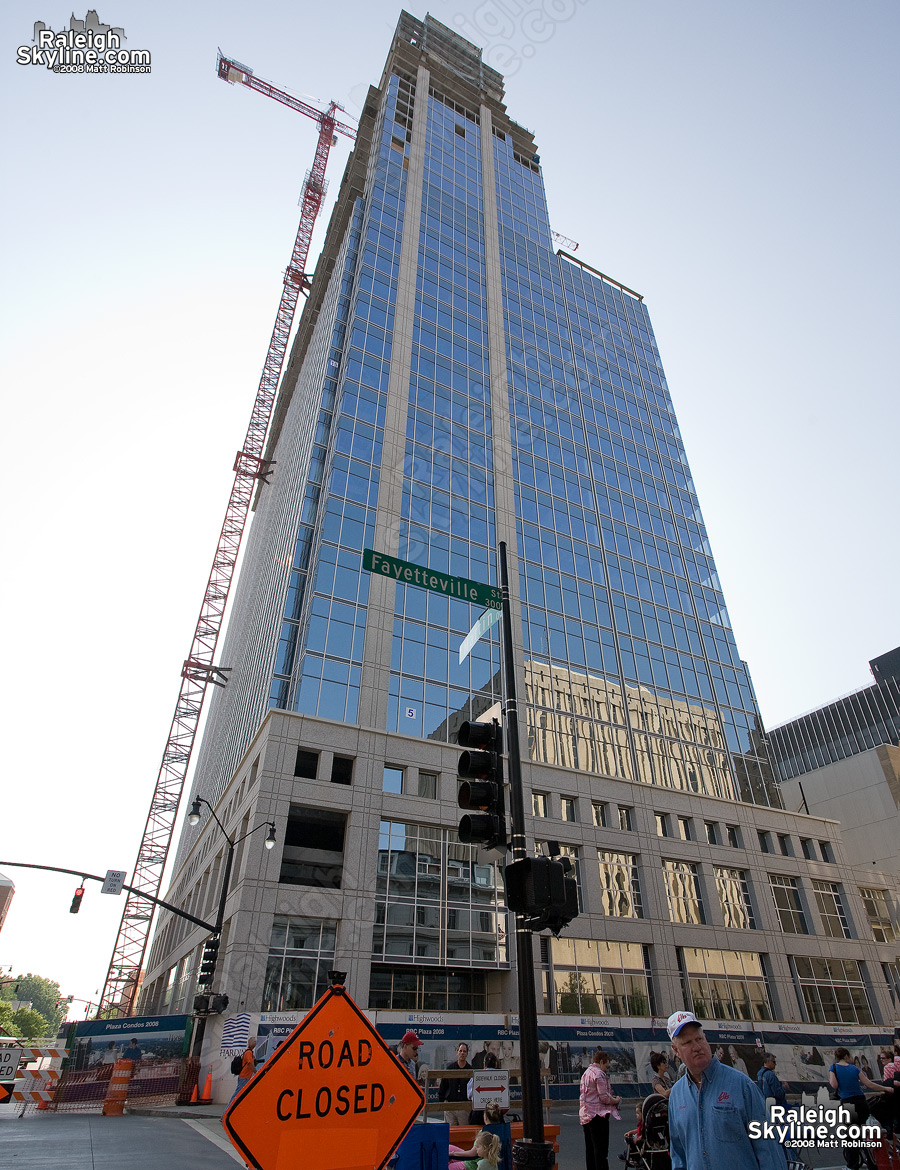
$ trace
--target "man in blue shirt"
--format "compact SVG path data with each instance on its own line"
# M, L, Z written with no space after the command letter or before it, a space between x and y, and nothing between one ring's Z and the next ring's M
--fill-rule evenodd
M713 1055L700 1023L692 1012L680 1011L669 1017L667 1029L676 1054L685 1065L686 1073L676 1083L669 1097L670 1150L672 1170L779 1170L786 1170L787 1160L783 1149L775 1139L750 1139L747 1128L751 1121L766 1122L765 1103L757 1086L743 1073L719 1062Z
M786 1095L783 1085L774 1070L776 1063L776 1056L771 1053L766 1053L763 1058L763 1064L757 1074L757 1082L764 1099L773 1098L777 1105L786 1106L787 1102Z

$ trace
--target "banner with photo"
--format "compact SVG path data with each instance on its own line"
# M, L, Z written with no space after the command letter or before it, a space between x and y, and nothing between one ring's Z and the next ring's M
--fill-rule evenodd
M116 1061L124 1059L134 1062L128 1098L175 1094L183 1069L183 1059L189 1048L192 1021L186 1014L84 1021L73 1026L74 1036L69 1040L70 1053L65 1072L63 1099L70 1102L100 1100L105 1097Z

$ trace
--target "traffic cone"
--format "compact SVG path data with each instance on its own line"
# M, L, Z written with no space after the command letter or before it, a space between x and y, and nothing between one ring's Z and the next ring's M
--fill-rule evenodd
M198 1100L198 1089L195 1083L190 1100L190 1104L195 1104Z
M212 1103L212 1084L211 1069L207 1075L202 1096L197 1103L208 1104Z

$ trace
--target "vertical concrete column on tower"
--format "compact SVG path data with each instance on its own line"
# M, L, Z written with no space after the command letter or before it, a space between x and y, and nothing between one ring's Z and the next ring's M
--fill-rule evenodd
M392 351L383 437L383 448L375 526L374 547L379 551L396 557L399 545L411 358L416 291L430 72L424 65L419 65L417 72L395 309ZM372 574L370 584L358 718L361 726L385 728L387 719L386 665L390 662L396 582Z

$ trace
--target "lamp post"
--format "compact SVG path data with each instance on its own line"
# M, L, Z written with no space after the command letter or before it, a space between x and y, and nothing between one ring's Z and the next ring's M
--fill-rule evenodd
M205 799L198 796L193 800L187 819L192 826L196 826L200 820L202 804L206 806L225 839L227 849L218 910L213 931L205 945L197 987L210 988L214 982L218 955L235 848L242 841L260 829L269 828L264 844L267 850L271 850L276 843L275 822L262 822L238 838L232 838L227 832L216 814L212 805ZM194 1000L194 1014L200 1017L192 1037L191 1054L200 1050L205 1030L206 1019L212 1002L220 1001L213 1011L223 1011L227 1005L227 997L223 995L217 996L197 995Z
M269 831L264 843L267 850L271 850L276 843L275 822L262 822L238 838L232 840L217 816L213 807L206 799L198 796L193 801L187 818L190 825L195 827L199 822L201 814L200 809L201 804L205 804L227 842L227 854L214 935L220 938L222 929L235 847L242 841L260 829L268 827Z

